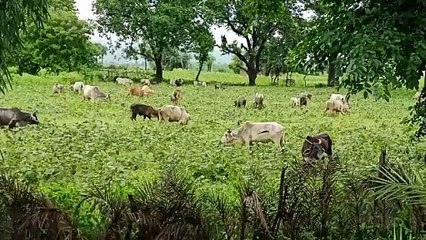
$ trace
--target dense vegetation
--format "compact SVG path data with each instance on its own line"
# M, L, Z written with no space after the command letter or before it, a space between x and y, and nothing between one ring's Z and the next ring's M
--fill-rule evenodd
M357 239L424 239L426 230L426 145L419 140L426 136L426 2L421 0L407 1L337 0L204 0L113 1L95 0L93 5L96 21L78 20L73 0L0 0L0 91L4 92L12 76L14 89L0 96L0 105L39 111L41 124L12 131L0 129L0 239ZM257 144L249 150L242 145L226 146L218 142L226 129L235 127L246 121L278 121L286 128L286 145L283 152L277 152L273 144ZM170 102L169 96L174 88L166 83L169 79L185 79L183 104L193 117L189 125L160 124L156 121L130 121L129 105L140 102L158 107ZM306 135L327 131L333 139L335 155L311 165L301 163L301 147ZM112 102L83 102L82 96L75 93L52 94L52 86L56 83L67 85L83 80L112 93ZM209 55L215 45L210 28L221 25L241 38L242 42L229 42L225 35L216 46L234 56L227 73L211 72L214 59ZM151 78L156 95L140 99L127 96L127 87L117 85L111 81L117 75L130 77L137 81L141 78ZM104 54L124 45L125 58L146 60L144 70L114 66L101 71ZM323 115L325 101L335 91L351 93L352 113L345 115ZM314 97L306 108L290 108L289 98L301 92L310 92ZM90 42L90 35L95 28L108 40L113 33L119 38L108 47ZM266 109L256 111L251 105L256 91L266 95ZM248 108L236 109L232 103L241 94L249 100ZM193 79L209 82L208 88L192 86ZM198 62L197 71L187 71L192 57ZM295 86L283 87L289 78L295 78ZM306 10L314 12L310 20L302 17ZM225 89L213 89L214 83L225 83ZM418 97L412 95L423 88Z

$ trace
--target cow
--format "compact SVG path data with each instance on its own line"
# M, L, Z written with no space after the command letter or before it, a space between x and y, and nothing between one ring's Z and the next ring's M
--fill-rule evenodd
M304 141L302 148L302 155L304 162L309 163L310 163L315 160L319 160L326 156L332 157L332 141L330 137L327 133L318 133L318 134L311 136L307 136L305 140Z
M206 82L202 82L202 84L200 84L204 87L207 87L207 83Z
M136 120L137 115L142 116L143 116L144 120L145 120L147 117L150 121L152 117L158 118L158 110L157 110L151 106L142 104L133 104L130 106L131 112L131 119L132 121Z
M258 109L262 109L264 106L264 102L263 104L264 99L264 95L260 93L256 93L255 98L254 107Z
M308 100L311 100L312 96L311 94L307 93L302 93L298 95L297 98L299 98L299 106L307 106Z
M132 80L128 78L116 77L114 81L118 84L125 85L129 84L129 85L133 84L133 81Z
M111 100L110 94L109 93L107 94L103 93L98 86L85 85L83 88L83 96L84 100L90 100L94 101L98 99L103 100Z
M251 143L256 142L273 142L276 144L280 151L285 143L285 132L284 127L280 124L276 122L254 122L246 121L238 128L234 130L228 129L222 137L221 142L226 144L229 143L244 143L248 149Z
M215 89L225 89L225 86L224 85L219 83L220 84L216 84L214 85Z
M290 78L287 78L285 81L285 85L287 86L291 85L289 86L295 85L295 80Z
M150 79L141 79L140 81L142 85L146 85L150 86L151 84L151 83Z
M184 82L183 81L180 77L179 79L174 80L170 80L170 85L175 86L182 86Z
M335 93L331 94L330 98L328 99L333 100L333 99L335 100L339 100L343 102L343 103L348 105L349 109L350 107L349 102L350 94L345 95L347 96L340 94L333 94Z
M194 86L198 86L202 84L201 83L200 81L193 81Z
M84 83L82 82L75 82L74 84L70 86L70 90L71 89L75 92L79 92L77 93L83 92Z
M143 95L147 95L146 96L155 94L155 91L153 90L148 86L145 85L142 87Z
M296 106L300 106L300 98L296 97L292 97L290 100L290 106L294 107Z
M128 93L127 96L133 95L131 96L137 96L141 97L144 96L144 91L141 86L135 86L137 87L133 87L128 89Z
M246 105L246 99L243 97L241 96L237 98L234 102L234 106L239 108L247 106Z
M191 120L191 117L184 107L175 106L171 105L164 105L158 109L158 118L161 123L161 121L170 122L177 122L184 125L188 124L189 120Z
M350 112L350 111L349 107L347 103L344 103L340 100L333 99L329 99L326 103L326 108L324 112L324 114L328 111L339 113L342 113L343 116L345 112Z
M63 93L64 91L64 86L60 84L56 83L53 87L52 89L53 93Z
M22 111L18 108L15 107L11 108L0 108L0 126L4 126L8 125L9 129L12 129L17 126L24 126L28 124L39 124L39 121L37 117L37 111L36 111L32 113Z
M174 90L170 97L171 100L173 104L178 105L179 105L180 100L182 99L182 95L181 90L177 89L175 90Z

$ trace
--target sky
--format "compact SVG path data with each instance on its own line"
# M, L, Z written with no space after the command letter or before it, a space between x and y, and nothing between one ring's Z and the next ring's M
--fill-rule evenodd
M92 4L94 0L75 0L77 9L78 9L78 17L81 19L94 19L94 15L92 9ZM231 42L235 40L241 41L240 40L242 39L239 37L234 33L230 31L228 31L224 28L215 28L217 29L212 29L212 35L213 33L215 39L218 44L221 42L221 35L226 35L228 41ZM99 35L95 34L96 35L91 38L95 41L99 41L102 39Z

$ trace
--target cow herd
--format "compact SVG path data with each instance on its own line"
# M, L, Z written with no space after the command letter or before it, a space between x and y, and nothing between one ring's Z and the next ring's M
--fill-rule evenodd
M236 143L244 143L248 149L253 142L273 142L278 148L281 151L285 143L285 130L283 126L276 122L258 122L246 121L238 128L233 130L229 129L225 132L221 140L223 144ZM133 104L130 106L131 114L131 120L135 120L138 115L143 117L143 119L157 119L161 122L176 122L185 125L191 120L191 116L185 107L179 105L182 99L182 91L176 88L170 95L171 104L167 104L160 107L156 107L143 104ZM323 158L323 156L332 156L332 141L330 137L327 133L321 133L311 136L307 136L303 143L302 150L302 155L305 162L309 162ZM0 108L0 125L8 125L10 129L19 126L39 123L36 113L24 112L17 108ZM83 95L84 100L111 100L110 92L104 93L99 86L86 85L82 82L76 82L68 88L73 91ZM331 111L343 114L350 111L349 99L349 95L345 96L340 94L332 94L326 102L326 108L324 112ZM144 96L155 95L155 91L149 87L150 83L150 79L141 79L142 86L135 86L128 89L128 96L131 95L140 97ZM307 106L308 101L312 101L312 95L308 93L301 93L289 100L292 107L299 106ZM253 108L261 109L265 107L263 94L257 92L254 97ZM247 101L244 96L239 96L234 102L234 106L240 108L246 107ZM114 80L117 84L128 85L132 85L133 81L127 78L116 77ZM65 88L63 85L55 84L52 89L53 93L63 93ZM183 79L170 80L170 85L175 86L183 86ZM194 81L194 85L199 86L208 87L205 82ZM222 85L216 85L215 89L222 88Z

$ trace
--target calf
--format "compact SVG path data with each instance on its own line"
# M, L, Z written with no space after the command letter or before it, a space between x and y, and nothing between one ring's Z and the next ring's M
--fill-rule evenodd
M175 90L174 90L170 97L171 100L173 104L178 105L181 99L182 99L182 95L181 90L177 89Z
M333 94L335 93L331 94L330 98L328 99L333 100L338 100L342 102L342 103L347 105L350 108L349 100L350 96L349 92L346 96L341 94Z
M28 124L39 124L39 121L37 117L37 111L33 113L24 112L19 109L15 107L13 108L0 108L0 126L3 126L8 125L10 130L17 126L24 126Z
M327 133L320 133L313 136L307 136L305 140L304 141L302 148L302 156L304 161L308 163L312 162L312 161L321 159L326 156L332 157L332 141L330 137Z
M64 86L57 83L53 86L52 90L54 94L55 93L63 93L64 91Z
M154 90L153 90L148 86L145 85L142 87L143 95L151 95L155 94Z
M232 131L229 129L227 130L221 140L222 143L245 143L246 147L249 148L252 142L274 142L280 150L281 150L285 142L285 132L283 126L276 122L254 122L246 121L239 128Z
M191 120L191 117L184 107L180 107L171 105L163 105L158 111L158 117L159 121L173 122L177 122L184 125L188 124L189 120Z
M264 99L264 95L259 93L256 93L255 97L255 101L254 104L255 108L260 109L262 109L264 106L264 102L263 104Z
M137 96L141 97L144 96L144 89L143 91L142 87L138 86L134 87L133 87L128 90L128 94L127 96L133 95L131 96Z
M300 98L296 97L292 97L290 100L290 104L292 107L299 106L300 106Z
M183 80L179 78L179 79L174 80L170 80L170 85L175 86L182 86L184 82L183 81Z
M151 120L152 117L158 118L158 110L157 110L151 106L142 104L133 104L130 106L131 112L131 121L136 120L137 115L142 116L143 116L144 120L147 118Z
M243 97L241 96L237 98L234 102L234 106L239 108L247 106L246 105L246 99Z
M299 99L299 106L303 106L301 105L307 106L308 100L310 100L311 102L312 95L308 93L302 93L297 96Z

